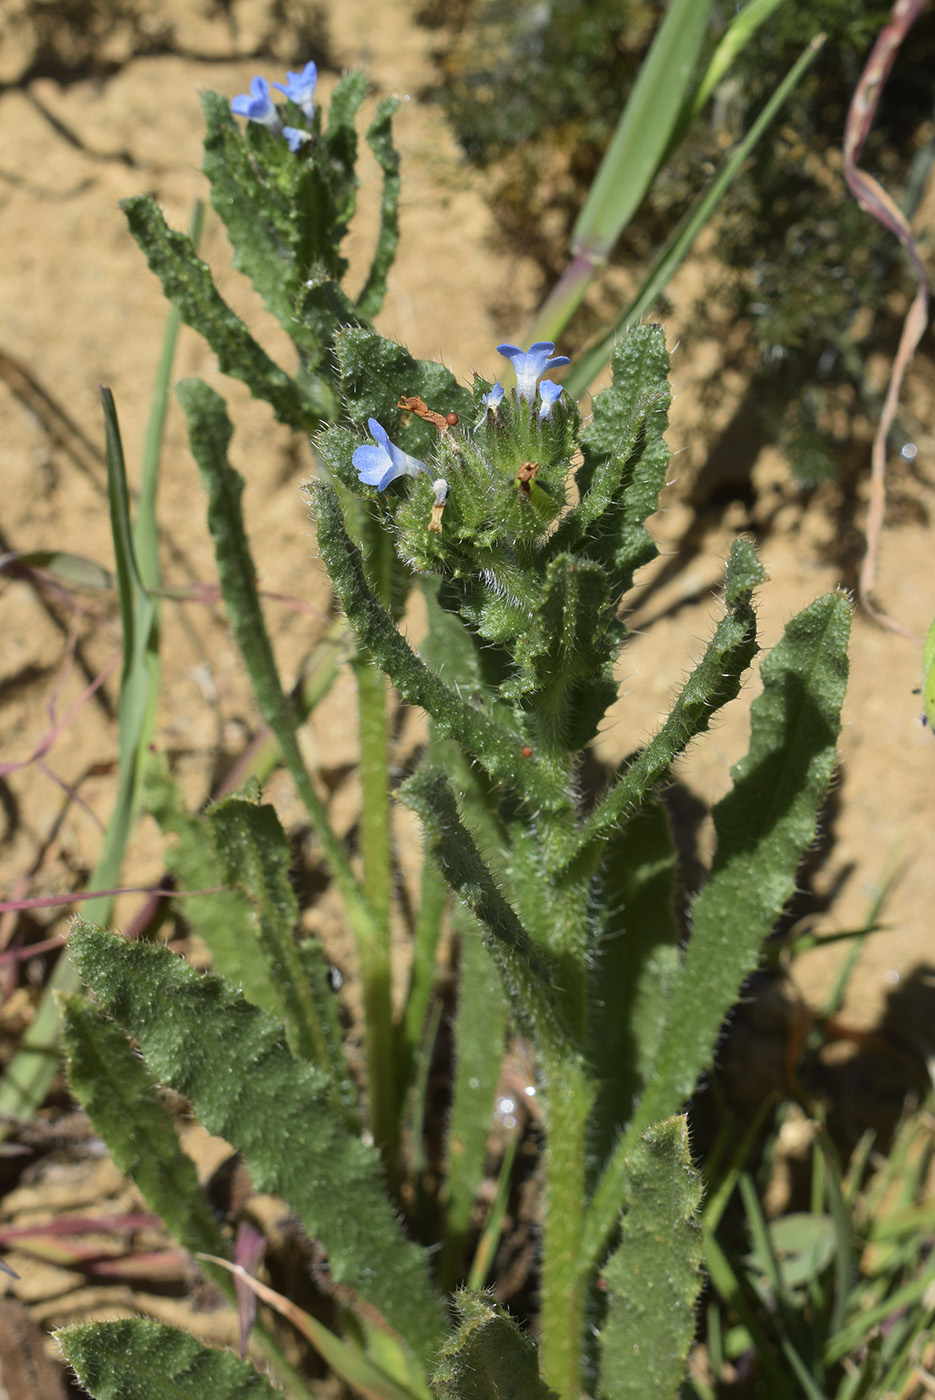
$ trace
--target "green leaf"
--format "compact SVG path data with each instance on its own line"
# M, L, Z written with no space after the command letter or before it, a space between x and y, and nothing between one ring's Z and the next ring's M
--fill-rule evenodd
M713 810L718 845L709 880L691 907L691 935L683 967L669 1005L668 1020L653 1073L653 1085L640 1107L639 1118L644 1125L690 1094L698 1076L710 1059L720 1027L750 970L756 965L760 947L794 890L797 867L815 832L816 814L834 770L841 706L846 688L850 608L846 595L837 592L818 599L789 622L782 638L761 664L763 691L751 706L751 739L747 754L732 770L732 788Z
M766 1226L772 1256L781 1260L783 1283L788 1290L800 1287L818 1278L835 1259L838 1241L834 1222L830 1216L796 1212L779 1218ZM770 1270L770 1261L755 1248L744 1262L764 1275Z
M627 1163L627 1191L620 1243L603 1269L607 1290L606 1320L601 1332L601 1365L600 1394L610 1400L667 1400L678 1396L695 1328L694 1306L701 1287L702 1232L694 1216L701 1201L701 1178L691 1165L686 1118L679 1115L649 1129L634 1146Z
M702 659L687 680L662 728L636 758L628 763L582 827L579 854L588 850L595 864L601 856L606 833L638 808L695 736L706 731L715 712L739 693L741 680L756 652L756 623L752 603L753 591L765 576L752 544L741 537L732 544L725 582L726 614L720 621Z
M487 1294L474 1294L462 1289L456 1296L455 1304L460 1320L458 1330L445 1346L430 1385L436 1400L557 1400L556 1395L539 1376L536 1345L523 1334L511 1316Z
M272 184L261 180L243 135L230 110L228 98L208 90L201 95L206 124L203 170L211 186L211 204L226 226L233 251L233 266L249 278L269 309L287 332L291 332L297 291L298 275L291 252L289 235L296 221L292 201Z
M290 853L284 832L268 818L259 818L258 841L273 840L273 868L279 868L280 894L252 862L237 863L238 836L227 837L215 827L218 819L224 829L245 820L241 839L250 844L255 804L222 802L203 817L187 811L162 759L150 756L143 793L148 811L164 831L179 838L167 852L167 864L181 889L215 890L181 904L182 916L208 947L215 970L241 989L247 999L287 1025L294 1021L290 1047L330 1073L333 1082L332 1101L349 1128L357 1124L357 1092L344 1058L337 1000L330 987L321 945L313 941L295 946L293 939L297 910L281 920L280 911L293 909L294 898L287 878ZM216 889L227 882L242 888ZM218 854L219 839L225 855Z
M722 1024L745 978L756 965L762 943L794 891L797 865L815 833L816 813L834 770L841 706L846 688L850 606L842 592L818 599L790 621L782 638L762 664L763 692L751 706L751 738L748 753L732 770L733 788L713 811L718 844L710 879L692 905L692 932L684 961L667 1003L667 1017L648 1087L591 1201L587 1254L596 1259L613 1224L628 1152L636 1135L685 1101L712 1056Z
M665 153L707 31L713 0L673 0L642 64L613 137L576 222L571 249L604 259L640 204Z
M117 885L126 847L135 822L139 804L141 776L154 726L159 682L159 606L149 590L158 587L154 548L156 533L154 481L146 482L135 532L130 515L130 494L116 405L110 389L101 388L105 428L109 503L121 621L123 655L119 699L119 783L115 803L91 880L91 888L108 889ZM29 1118L39 1110L58 1068L59 1016L53 999L55 992L73 992L77 986L70 961L60 957L44 990L40 1005L0 1083L0 1117ZM87 904L93 918L108 920L113 898L103 894ZM137 555L137 540L142 542L153 572L144 572ZM150 461L150 471L154 475L157 463Z
M335 338L335 348L347 410L352 422L363 428L371 416L379 420L393 440L417 458L426 457L438 441L438 429L414 415L397 429L400 417L398 402L401 396L420 396L431 409L444 413L454 411L463 417L469 417L473 411L473 399L469 390L446 368L437 362L417 359L403 346L363 327L350 327L338 332Z
M53 1334L65 1358L74 1369L80 1383L97 1400L282 1400L279 1392L247 1362L226 1351L207 1348L185 1332L149 1320L135 1319L66 1327Z
M249 1001L275 1015L280 1011L279 1000L270 976L270 969L255 936L255 910L239 889L216 889L226 881L208 817L188 812L163 757L151 755L145 772L143 798L146 808L164 833L177 837L177 842L168 844L165 856L166 866L176 879L179 889L213 891L178 903L186 923L209 948L214 970L241 988Z
M430 1284L425 1253L404 1238L381 1184L378 1153L342 1128L330 1107L328 1078L318 1069L294 1060L284 1045L280 1026L215 975L200 975L166 949L126 941L87 924L77 924L70 945L76 964L107 1012L137 1040L149 1065L162 1081L187 1097L203 1125L243 1153L255 1188L281 1195L327 1251L332 1275L378 1309L423 1361L430 1356L444 1328L440 1304Z
M455 1062L447 1146L448 1163L444 1243L439 1268L439 1278L451 1284L458 1277L477 1192L484 1178L485 1155L496 1088L500 1077L507 1021L507 1003L495 966L474 923L463 909L458 915L460 956L457 1015L454 1020Z
M177 392L187 419L192 449L209 496L208 524L215 547L222 597L261 712L278 743L285 761L317 835L341 893L349 920L358 939L374 937L374 919L361 893L344 850L333 831L324 806L311 781L297 741L294 718L277 669L256 586L256 573L242 515L243 478L231 467L226 453L233 431L222 397L201 381L192 378L179 384Z
M712 217L718 205L798 82L802 79L823 45L825 36L819 34L809 45L781 82L773 94L659 253L642 283L636 296L604 338L577 358L564 382L570 396L579 396L601 372L626 328L634 326L663 291ZM754 3L749 3L735 18L734 24L743 21L747 12L754 9Z
M255 910L254 937L258 940L278 1005L271 1011L284 1024L291 1051L330 1072L329 1046L319 1033L315 1002L305 976L294 934L298 919L298 904L288 878L292 854L274 808L231 797L211 808L210 821L225 882L244 891Z
M672 0L636 77L625 106L573 230L571 245L574 257L537 316L528 340L556 340L639 206L672 148L671 141L707 31L714 0Z
M135 1181L149 1206L160 1216L170 1231L190 1251L225 1255L228 1249L198 1179L195 1164L180 1146L171 1118L160 1101L156 1083L122 1031L82 996L74 994L60 998L63 1040L71 1090L88 1115L118 1168Z
M345 226L350 221L356 209L356 195L359 183L356 173L357 152L356 115L366 95L369 84L366 74L353 70L342 77L332 94L329 105L327 129L322 133L322 169L327 172L337 216Z
M398 789L399 800L417 813L425 829L428 848L452 888L488 932L487 945L500 970L514 1013L526 1022L544 1045L553 1047L557 1053L569 1053L568 1031L555 989L555 972L545 953L536 944L501 891L459 815L454 794L444 773L423 766Z
M215 289L209 266L197 256L190 237L169 228L151 196L135 196L121 202L132 234L146 255L149 265L161 282L166 297L178 307L184 321L203 336L217 356L221 370L245 383L254 397L267 401L280 421L300 431L315 431L329 407L326 400L294 382L266 353Z
M51 549L46 550L10 551L0 556L0 562L7 567L13 564L46 569L69 586L99 590L113 590L117 584L113 572L92 559L66 551Z
M589 962L588 1058L600 1086L589 1143L597 1169L602 1165L620 1130L627 1124L650 1076L665 1018L667 1004L679 967L679 934L674 905L677 862L665 809L659 801L651 801L621 828L609 834L600 867L601 897L604 925Z
M392 139L392 117L400 105L400 98L393 96L383 99L367 132L367 141L383 173L380 226L377 243L368 277L356 303L357 315L371 319L380 312L385 298L388 273L395 260L399 239L399 222L398 213L401 184L398 153Z
M553 552L570 549L604 565L609 574L609 589L614 603L631 588L635 570L654 559L658 551L643 522L656 510L671 454L664 439L671 396L668 383L669 359L663 331L656 325L638 326L618 342L613 358L613 383L596 396L592 418L579 435L583 459L575 478L581 500L560 525L551 542Z

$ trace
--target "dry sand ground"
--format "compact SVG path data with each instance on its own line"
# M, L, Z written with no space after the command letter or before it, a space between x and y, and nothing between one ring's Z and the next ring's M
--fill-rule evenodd
M146 21L172 23L174 52L135 58L129 31L118 28L99 57L112 60L99 77L23 79L31 61L27 28L5 39L0 65L0 352L9 357L0 386L0 550L62 547L110 563L97 385L110 384L116 396L131 473L138 461L166 311L160 292L126 230L117 201L142 189L156 194L173 226L186 226L194 198L201 196L199 88L241 93L254 73L301 67L306 56L275 21L271 0L230 6L236 24L191 13L183 3L144 7ZM404 169L403 243L380 328L421 356L441 356L460 376L497 371L496 343L520 339L534 306L537 270L499 242L478 179L465 167L438 108L418 96L431 81L430 35L416 26L407 1L330 0L323 8L322 44L334 64L320 84L325 99L342 67L364 66L377 91L410 94L396 122ZM882 881L900 869L884 910L886 929L868 942L852 982L843 1020L857 1028L873 1027L902 978L930 976L935 895L935 737L919 724L920 650L856 616L831 851L815 886L831 900L818 925L827 933L860 925ZM10 775L4 793L3 886L16 895L67 891L88 877L113 798L115 676L66 726L44 761ZM264 588L304 599L312 614L271 605L268 614L286 679L326 626L329 595L299 490L311 456L238 386L221 380L203 341L184 331L176 375L199 374L226 393L237 428L232 458L247 479L246 514ZM40 597L26 581L4 582L0 683L3 762L29 757L50 726L49 704L61 718L120 645L115 608L101 597ZM165 606L163 705L156 742L170 754L192 804L204 802L219 768L239 751L258 724L227 629L215 608L191 603ZM666 559L667 582L636 603L635 624L660 619L625 652L621 699L600 743L605 757L619 759L652 730L711 627L716 587L732 529L752 523L740 504L705 522L695 549L678 570ZM791 613L839 581L825 548L839 526L835 490L820 494L806 513L781 460L767 451L754 469L759 491L752 522L770 517L763 558L770 577L760 611L764 644L772 643ZM931 364L912 373L905 397L918 427L919 475L901 482L902 509L885 534L880 595L888 610L921 635L935 611L931 510L933 463ZM666 324L674 352L673 482L655 526L667 552L692 524L687 494L744 386L726 378L716 419L700 410L699 388L719 374L719 344L693 336L690 316ZM197 478L178 411L172 411L160 499L166 580L177 585L215 577ZM347 830L355 811L353 687L343 679L313 720L307 751L329 778L335 821ZM739 705L694 747L678 776L707 801L721 794L745 742L744 706ZM203 245L223 290L276 354L281 342L239 277L228 270L224 232L210 216ZM158 834L144 821L134 839L124 878L134 884L157 878L162 867ZM799 961L795 976L812 1004L818 1004L844 955L840 946ZM25 1290L42 1322L62 1321L75 1306L52 1301L63 1289L44 1274ZM351 244L357 266L364 268L378 197L366 183ZM73 420L87 447L17 379L19 365ZM673 290L674 305L687 307L704 271L686 267ZM308 924L334 936L335 912L324 899L308 916ZM299 817L285 782L273 779L269 789L288 817ZM22 993L6 1007L7 1030L21 1026L27 1003ZM932 991L915 1035L935 1041ZM139 900L125 897L118 905L117 924L130 918ZM75 785L82 802L66 803L62 784ZM919 222L935 223L931 194ZM51 932L65 916L40 915Z

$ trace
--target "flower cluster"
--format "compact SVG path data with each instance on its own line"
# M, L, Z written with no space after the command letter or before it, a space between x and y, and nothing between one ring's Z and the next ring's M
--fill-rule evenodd
M283 125L278 109L271 97L269 81L258 74L252 79L249 93L235 96L230 103L232 113L263 125L275 136L283 135L292 151L297 152L310 138L310 130ZM273 84L285 97L302 111L309 127L315 112L314 95L318 77L317 65L310 61L299 74L288 71L286 84Z
M516 346L506 343L497 347L499 353L511 361L515 373L517 398L528 402L534 400L538 386L540 402L539 417L543 421L550 417L553 406L560 400L563 390L561 385L551 380L539 380L546 370L567 365L571 362L567 356L553 356L554 342L535 342L527 352ZM498 380L490 390L482 396L484 412L474 429L475 434L489 414L495 419L505 392Z
M538 381L547 370L568 365L571 360L566 356L552 356L555 347L553 342L536 342L526 351L507 343L497 346L498 353L511 361L515 375L518 398L530 401L535 398ZM562 388L548 380L539 387L543 402L551 407L557 400Z
M391 442L387 433L379 421L371 417L367 421L374 442L358 446L353 453L352 461L361 483L382 491L394 481L404 476L416 477L423 473L432 475L426 463L412 457ZM511 361L516 375L518 399L530 401L538 394L540 401L538 416L540 422L547 420L564 392L560 383L539 378L546 370L570 364L567 356L553 356L554 342L536 342L527 352L506 343L497 350ZM473 430L475 435L489 414L495 419L505 396L503 386L498 382L482 396L485 412ZM436 515L430 528L437 529L440 511L448 497L448 483L441 478L434 482ZM441 431L446 431L445 423L440 417L423 411L421 416L441 424ZM401 399L401 406L410 407L421 404L421 399Z

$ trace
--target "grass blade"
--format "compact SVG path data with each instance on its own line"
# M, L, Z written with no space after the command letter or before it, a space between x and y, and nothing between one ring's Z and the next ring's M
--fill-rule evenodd
M712 0L672 0L640 71L575 226L571 242L573 259L538 313L528 340L556 340L582 299L598 268L605 263L613 246L643 200L664 157L705 38L712 8Z
M123 658L119 702L119 783L116 801L91 881L92 888L111 889L117 886L124 853L139 806L141 775L153 730L159 678L158 604L147 590L136 555L129 510L129 491L116 407L110 389L101 390L105 422L108 487L123 641ZM59 1015L53 994L75 992L80 982L68 957L60 957L45 987L37 1012L0 1084L0 1114L20 1119L32 1117L42 1104L59 1066ZM146 495L146 515L136 524L147 550L148 583L157 585L155 550L155 473L156 451ZM109 919L113 901L109 895L89 901L84 912L103 923ZM173 338L171 323L166 341Z
M743 165L786 100L812 64L825 41L825 35L818 35L810 43L765 105L748 132L723 164L716 175L651 268L636 298L622 315L614 328L596 345L577 358L564 383L570 397L578 398L602 370L609 360L618 337L644 314L664 289L683 261Z

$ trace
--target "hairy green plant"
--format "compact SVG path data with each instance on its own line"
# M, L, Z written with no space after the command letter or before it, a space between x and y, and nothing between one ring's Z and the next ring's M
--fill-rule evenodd
M365 1395L449 1400L678 1394L701 1281L700 1177L692 1162L684 1105L713 1054L723 1023L793 887L832 769L847 671L848 599L832 592L796 615L762 664L748 750L713 815L718 848L707 881L689 906L690 938L681 948L670 904L674 852L658 794L678 757L738 693L758 651L754 597L765 576L750 541L732 543L718 623L658 731L593 793L581 788L582 761L618 691L614 671L627 636L618 605L656 550L647 526L667 474L668 357L661 329L644 324L617 343L612 379L583 425L574 401L544 374L567 363L550 342L499 348L516 374L515 392L477 377L470 389L371 328L395 244L396 173L385 105L370 132L386 177L383 222L370 278L355 302L343 290L340 245L355 199L353 116L365 93L359 74L342 79L324 125L311 66L290 76L278 108L261 78L233 106L252 120L244 137L220 98L207 94L206 170L241 266L294 340L296 366L283 371L219 298L205 264L147 200L128 203L129 222L169 295L233 373L297 430L311 430L319 471L309 488L320 553L357 641L363 752L387 798L386 680L431 722L426 754L396 794L421 819L427 850L408 999L396 1018L389 998L388 820L369 813L362 879L335 834L302 756L259 606L238 478L226 458L232 430L222 397L194 379L178 389L204 486L223 596L255 693L329 864L360 950L367 1040L365 1093L356 1094L318 947L295 941L298 907L288 881L288 844L275 813L251 789L198 816L185 811L165 770L150 763L144 779L149 808L176 841L176 869L213 890L192 920L213 953L216 971L201 975L171 952L78 922L70 951L89 993L62 999L71 1086L111 1150L182 1243L220 1269L231 1252L154 1097L157 1082L185 1095L202 1124L241 1154L255 1189L279 1195L327 1257L342 1338L282 1299L280 1305L352 1388ZM443 1294L462 1278L469 1207L481 1176L495 1066L507 1022L533 1042L544 1128L537 1347L486 1294L455 1292L453 1324ZM431 975L448 888L457 897L464 969L456 1032L451 1191L420 1217L421 1239L402 1214L403 1124L432 1048ZM63 1330L61 1348L95 1397L265 1395L263 1377L174 1331L141 1321ZM413 648L401 623L407 591L420 580L430 623L424 646ZM289 1394L304 1387L271 1360Z

